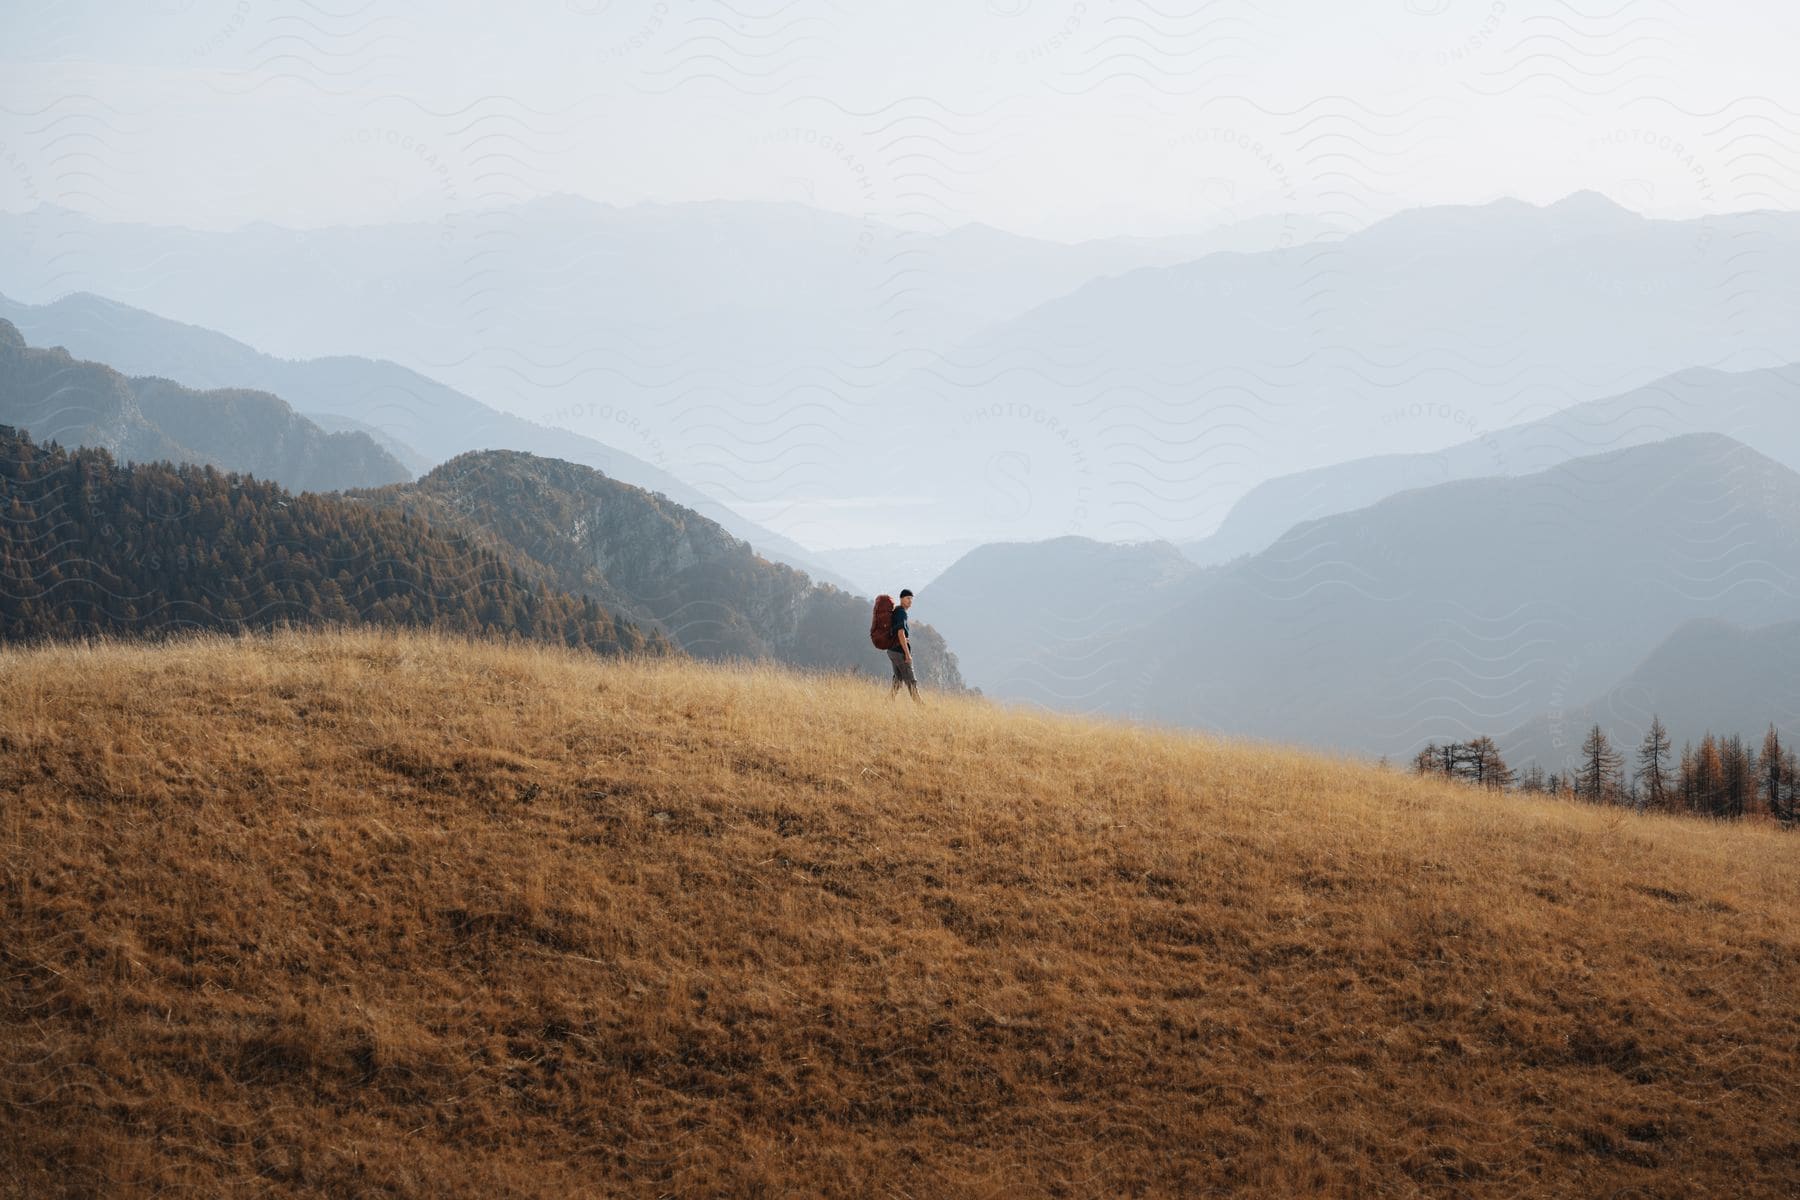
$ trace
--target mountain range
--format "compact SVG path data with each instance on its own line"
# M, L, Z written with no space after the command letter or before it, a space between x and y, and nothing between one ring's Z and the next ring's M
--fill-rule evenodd
M491 281L496 304L553 264L542 244L555 231L646 284L634 303L595 281L585 301L606 332L585 342L560 310L543 322L569 343L656 352L615 369L577 355L554 382L521 366L514 384L586 396L533 423L387 359L281 359L219 334L84 294L43 305L0 303L33 341L53 340L139 376L113 387L112 424L71 424L72 435L128 454L243 466L190 443L246 425L201 419L230 407L189 389L254 387L298 421L375 449L385 477L350 482L356 503L399 508L701 655L852 665L862 656L860 601L831 563L712 499L717 494L791 529L813 503L866 516L883 544L837 557L872 591L914 586L972 682L1005 697L1398 756L1424 742L1488 733L1533 759L1555 750L1568 713L1626 712L1690 621L1760 628L1792 619L1794 468L1800 468L1800 352L1785 273L1800 262L1800 227L1790 213L1746 213L1687 222L1647 220L1588 193L1543 207L1512 201L1411 210L1353 234L1184 260L1192 245L1046 247L974 227L912 245L908 254L953 252L892 295L932 309L915 323L870 321L843 288L857 273L821 250L851 227L792 207L670 206L605 212L565 197L511 213L530 251ZM123 253L143 242L206 263L230 237L91 225L86 233ZM273 252L363 245L351 232L260 229L230 243L251 257ZM763 491L712 477L692 438L703 427L734 455L769 468ZM659 462L675 452L702 477L693 487L648 459L566 428L597 416ZM675 246L714 251L732 282L719 290ZM1204 509L1226 513L1210 536L1169 543ZM806 336L843 332L824 357L806 358ZM789 459L802 427L820 435L804 465ZM866 374L837 367L871 346L883 351ZM949 282L958 302L932 308L931 289ZM752 251L738 237L752 226L774 232ZM771 246L794 251L786 275L775 274ZM548 344L511 325L514 347ZM1333 465L1281 472L1310 456ZM0 243L24 226L0 217ZM1356 457L1370 443L1403 451Z
M25 481L42 479L46 450L9 428L21 473L0 497L28 500L33 515L14 518L5 637L157 631L171 626L255 626L273 621L345 619L537 635L546 621L531 604L580 613L596 629L573 634L556 618L547 633L586 645L648 645L636 630L702 658L778 661L811 669L866 671L887 666L868 642L869 601L761 556L723 526L667 498L575 463L502 449L464 453L410 483L402 466L364 433L324 433L272 394L232 388L197 392L161 378L128 378L106 365L75 359L64 349L32 349L12 325L0 318L0 417L46 440L103 450L122 460L70 458L60 474L98 472L121 483L117 498L83 496L69 509L57 488L33 498ZM954 655L927 623L915 633L920 682L942 690L963 690ZM480 578L505 595L458 608L454 580ZM233 473L169 474L171 463L195 463ZM392 598L394 571L426 600ZM320 492L301 507L281 483ZM230 508L193 524L194 505ZM291 555L333 566L289 569ZM144 487L156 488L156 505L133 498ZM617 618L630 635L606 632ZM181 563L173 576L156 564ZM335 490L360 482L373 490ZM350 473L369 461L380 469Z
M122 460L200 463L250 473L298 491L328 491L347 487L376 486L410 478L407 468L362 432L328 432L294 411L277 395L236 386L197 391L160 377L128 377L106 365L75 358L62 348L32 348L14 325L0 317L0 423L29 431L37 440L104 448Z
M1800 363L1738 372L1689 367L1627 392L1573 405L1537 420L1494 430L1433 453L1383 455L1353 460L1277 478L1256 486L1235 503L1219 529L1206 538L1183 545L1182 550L1199 563L1217 563L1265 548L1299 522L1364 507L1397 492L1463 478L1527 474L1578 457L1694 432L1721 432L1751 445L1791 468L1800 470Z
M1373 454L1431 452L1696 367L1751 371L1800 361L1800 305L1787 282L1800 267L1800 217L1768 210L1676 220L1647 219L1588 192L1543 207L1514 200L1410 209L1354 232L1308 228L1276 240L1112 239L1070 247L977 227L919 234L792 204L600 205L565 196L415 224L306 230L260 225L226 233L111 224L50 208L0 217L0 249L15 266L8 292L39 304L83 289L217 329L281 356L355 353L391 360L532 424L561 427L674 473L701 495L805 545L929 544L1078 535L1107 541L1196 540L1212 532L1243 493L1274 477ZM299 407L385 429L391 422L271 389ZM793 552L736 528L763 550L794 562ZM621 465L607 473L654 487Z
M1167 569L1168 551L1066 545L992 546L970 553L922 597L960 651L971 681L997 694L1370 754L1409 755L1427 741L1504 734L1608 692L1686 621L1704 617L1755 626L1790 620L1800 608L1800 474L1723 434L1693 434L1574 460L1525 476L1476 478L1400 492L1361 509L1301 523L1264 550L1214 568ZM993 645L1031 650L996 662L982 650L984 629ZM1030 628L1008 644L1001 630L1008 619ZM1056 624L1064 591L1076 620ZM1775 694L1754 705L1773 721Z
M916 523L978 528L989 541L1021 541L1072 533L1112 542L1164 538L1188 544L1212 532L1244 493L1271 478L1377 454L1432 452L1601 398L1622 395L1686 369L1759 370L1800 362L1800 213L1754 212L1685 220L1649 220L1593 195L1577 195L1544 207L1513 201L1412 209L1340 238L1282 251L1227 253L1098 279L987 330L883 389L872 409L906 412L909 444L861 486L878 494L903 494L917 462L930 461L940 483ZM1208 561L1220 561L1286 529L1278 517ZM1301 503L1280 516L1309 515Z
M36 304L84 290L214 329L287 359L347 355L392 360L528 422L564 427L652 462L665 452L700 493L802 542L886 541L830 520L829 500L868 495L851 489L881 447L880 415L868 406L876 387L980 331L1104 274L1187 260L1223 247L1256 249L1329 235L1332 228L1303 216L1195 237L1106 239L1071 245L970 225L932 233L790 203L605 204L561 194L429 221L299 230L261 223L228 232L110 223L47 205L23 214L0 214L0 260L12 264L6 292ZM926 529L919 541L955 538Z
M386 360L341 356L300 360L276 358L212 330L185 324L93 295L77 294L40 307L0 298L0 313L34 342L57 344L127 372L164 376L196 388L256 387L280 396L323 427L370 436L419 473L470 450L512 449L567 459L653 491L704 514L771 557L798 566L817 578L848 587L848 582L799 545L748 520L653 463L598 440L503 413L430 378ZM362 479L345 486L370 486L408 476L405 471L382 479Z

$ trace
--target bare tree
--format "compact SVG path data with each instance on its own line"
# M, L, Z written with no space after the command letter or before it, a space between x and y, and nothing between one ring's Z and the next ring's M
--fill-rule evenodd
M1775 726L1771 722L1764 739L1760 757L1762 798L1768 812L1779 817L1783 800L1782 794L1786 776L1786 766L1789 753L1783 746Z
M1464 760L1467 748L1461 743L1449 742L1438 748L1438 764L1441 774L1448 779L1456 776Z
M1424 775L1434 773L1437 769L1438 748L1434 743L1428 743L1412 758L1412 767L1417 774Z
M1577 773L1576 786L1577 794L1592 802L1600 802L1616 798L1619 791L1622 756L1612 745L1603 729L1595 723L1584 741L1582 749L1583 762Z
M1463 777L1477 786L1502 791L1513 783L1516 774L1506 764L1492 738L1487 735L1480 735L1464 745L1460 769Z
M1677 770L1676 783L1673 794L1676 807L1685 812L1692 812L1696 806L1694 787L1694 780L1696 768L1696 758L1694 748L1691 742L1684 743Z
M1800 760L1793 749L1785 749L1782 755L1783 794L1778 805L1773 810L1778 820L1790 825L1800 822Z
M1748 800L1755 787L1755 766L1740 735L1733 734L1720 744L1721 765L1723 769L1717 815L1731 819L1741 818L1746 810Z
M1720 816L1724 805L1723 794L1724 769L1717 739L1709 730L1704 736L1694 755L1692 777L1692 810L1711 816Z
M1671 745L1667 731L1657 715L1653 714L1652 721L1638 752L1638 782L1642 784L1644 805L1651 808L1665 808L1668 802L1668 761Z

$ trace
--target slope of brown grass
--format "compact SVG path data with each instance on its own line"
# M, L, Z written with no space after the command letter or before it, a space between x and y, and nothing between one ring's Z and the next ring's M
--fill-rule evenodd
M1767 828L1718 826L1506 799L1296 752L944 702L920 714L868 684L399 636L317 635L0 653L0 1043L0 1195L952 1196L1123 1195L1792 1196L1800 1185L1800 840Z

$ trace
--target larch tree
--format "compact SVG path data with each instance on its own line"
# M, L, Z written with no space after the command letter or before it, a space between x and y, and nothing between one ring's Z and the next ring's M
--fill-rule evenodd
M1732 819L1743 817L1746 810L1749 797L1755 787L1755 765L1740 735L1733 734L1720 744L1720 754L1722 769L1721 792L1717 815Z
M1783 781L1779 803L1772 808L1777 820L1790 825L1800 822L1800 759L1792 748L1783 750L1781 772Z
M1695 753L1692 781L1692 810L1712 817L1720 815L1724 806L1723 791L1724 770L1718 739L1708 730Z
M1675 786L1673 793L1674 806L1680 811L1691 812L1695 809L1694 778L1696 767L1694 747L1690 741L1685 743L1678 763Z
M1452 778L1457 775L1465 757L1466 748L1462 743L1448 742L1438 748L1438 764L1440 772L1445 778Z
M1646 807L1660 809L1668 805L1668 762L1671 744L1667 731L1657 715L1653 714L1652 721L1638 752L1638 781L1642 787L1642 799Z
M1789 753L1783 745L1775 726L1771 723L1765 735L1759 757L1762 804L1770 814L1779 816Z
M1412 767L1417 774L1424 775L1437 771L1437 757L1438 751L1435 743L1428 743L1412 758Z
M1480 735L1464 745L1461 772L1466 779L1478 786L1493 790L1504 790L1512 784L1516 775L1506 764L1492 738L1487 735Z
M1591 802L1601 802L1614 798L1619 790L1619 777L1622 765L1622 756L1612 745L1604 730L1596 723L1585 738L1582 748L1582 762L1576 774L1576 793Z

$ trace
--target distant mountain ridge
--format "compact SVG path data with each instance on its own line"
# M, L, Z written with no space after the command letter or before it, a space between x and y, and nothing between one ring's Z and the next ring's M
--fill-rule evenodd
M940 231L899 228L867 216L779 201L609 205L561 194L509 205L464 210L445 220L291 230L267 223L222 232L109 222L50 207L0 216L0 260L16 264L4 289L20 300L49 305L72 291L100 294L226 333L289 360L346 354L400 363L505 412L567 429L672 471L699 493L804 545L953 541L972 532L955 527L863 529L843 516L839 501L872 497L860 484L888 465L875 390L991 327L1104 276L1231 251L1289 252L1341 231L1296 213L1192 235L1059 242L970 225ZM399 421L260 381L309 412L336 413L388 432L438 463L461 451L501 446L579 460L708 513L764 551L819 575L818 564L638 471L538 441L486 439L428 452ZM130 366L200 386L174 368Z
M1380 455L1278 477L1258 485L1236 502L1217 531L1208 537L1183 544L1182 550L1201 564L1218 563L1265 548L1299 522L1365 507L1399 491L1478 476L1530 474L1576 458L1689 433L1716 432L1732 437L1800 471L1800 363L1759 370L1732 372L1690 367L1631 391L1578 404L1531 422L1499 428L1433 453Z
M52 339L123 370L168 376L194 387L255 386L274 392L317 420L349 430L368 430L422 471L471 450L512 449L578 462L634 485L657 491L710 518L772 557L805 569L816 578L849 586L801 546L750 521L661 468L617 448L563 429L534 423L499 411L434 380L389 361L342 356L298 361L276 358L214 331L177 322L98 296L75 294L41 307L0 298L0 312L40 341ZM354 484L371 487L388 480Z
M1739 734L1756 744L1771 724L1788 740L1800 740L1800 618L1753 628L1720 619L1700 618L1683 623L1617 684L1589 701L1547 714L1495 737L1506 762L1517 767L1534 761L1550 770L1567 770L1579 762L1583 738L1598 724L1636 772L1636 752L1655 715L1661 719L1672 740L1674 758L1685 743L1698 744L1704 733Z
M1542 205L1512 201L1410 209L1354 233L1212 252L1182 242L1057 246L973 226L926 235L866 226L855 216L784 205L649 205L615 209L566 196L459 215L456 221L305 231L263 226L221 234L121 225L51 210L0 216L0 254L15 262L10 293L47 304L73 289L101 293L228 331L281 355L350 350L405 363L499 409L578 432L678 474L694 493L677 491L623 462L521 436L421 447L415 427L464 423L452 408L390 386L307 399L259 378L204 380L145 363L115 365L196 385L255 383L312 412L361 422L437 463L466 450L501 446L578 460L704 511L769 554L823 577L821 563L746 527L751 520L815 545L1026 541L1072 533L1107 541L1194 540L1218 528L1236 501L1270 478L1370 454L1429 452L1573 405L1634 390L1687 367L1764 368L1800 361L1800 217L1774 210L1649 220L1591 194ZM701 502L703 495L743 515L740 523ZM908 413L899 432L882 423L895 407Z
M1366 508L1298 525L1266 550L1224 569L1197 597L1143 637L1118 670L1144 681L1137 693L1141 712L1198 726L1375 753L1408 755L1426 742L1504 731L1611 686L1684 621L1701 616L1762 625L1800 612L1800 474L1723 435L1694 434L1572 461L1533 475L1462 480L1399 493Z
M31 432L35 439L104 448L124 461L163 461L205 463L275 481L295 491L324 491L382 485L411 478L409 470L364 433L327 432L294 411L278 395L236 387L196 391L159 377L126 377L107 365L74 358L64 348L31 348L17 327L0 317L0 422Z
M1268 548L1219 567L1166 570L1145 549L1054 540L1034 546L980 549L946 572L927 597L973 682L1002 694L1080 712L1107 712L1208 730L1404 759L1428 742L1503 735L1549 713L1567 711L1614 686L1685 621L1704 617L1757 627L1793 618L1800 609L1800 474L1723 434L1693 434L1568 461L1541 472L1453 481L1397 493L1363 508L1298 524Z
M1765 211L1672 220L1642 218L1598 197L1579 195L1544 207L1515 201L1412 209L1340 238L1280 252L1228 253L1106 276L987 329L881 389L874 405L905 404L913 433L892 474L877 474L870 488L902 489L906 463L930 456L942 474L927 516L979 526L985 541L1025 541L1074 532L1114 541L1166 539L1190 545L1231 518L1232 507L1260 484L1332 462L1435 451L1587 402L1634 391L1696 366L1733 371L1780 369L1800 358L1800 213ZM1303 495L1285 502L1248 537L1202 556L1208 564L1265 547L1297 520L1329 511ZM1411 487L1467 474L1417 472ZM1347 498L1348 508L1377 498L1367 491ZM1661 436L1697 430L1678 423Z

